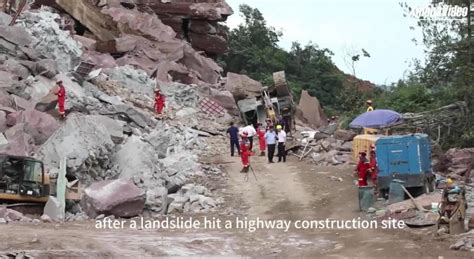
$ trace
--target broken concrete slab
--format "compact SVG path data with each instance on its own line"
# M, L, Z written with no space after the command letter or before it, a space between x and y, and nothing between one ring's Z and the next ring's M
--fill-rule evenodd
M109 180L97 182L94 183L84 190L84 195L81 203L84 210L89 217L94 218L101 214L108 215L113 215L117 217L121 217L128 218L140 215L144 209L145 203L145 192L138 188L131 180L121 179L116 180Z
M232 93L236 101L244 99L253 97L260 96L263 90L262 84L259 82L252 79L245 75L236 74L229 72L227 74L227 80L225 88Z
M302 118L299 118L303 121L306 122L312 126L316 128L327 125L327 118L322 109L318 99L312 96L304 89L301 94L300 102L298 106L302 113Z

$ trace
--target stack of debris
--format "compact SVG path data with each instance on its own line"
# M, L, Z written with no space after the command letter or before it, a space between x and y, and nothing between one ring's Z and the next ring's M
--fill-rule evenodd
M23 222L29 222L33 220L25 216L21 213L15 210L6 208L2 206L1 208L0 206L0 224L6 224L6 223L18 221Z
M318 131L307 131L302 133L307 136L301 140L300 146L304 148L299 153L295 153L301 160L307 157L311 158L311 162L322 166L346 164L352 162L352 140L356 134L350 131L342 130L336 130L335 123L326 127L322 128Z
M223 83L219 82L221 69L214 61L204 56L178 37L172 29L162 23L154 13L144 12L146 5L154 8L154 3L138 3L138 8L131 9L129 4L117 5L118 1L109 1L99 7L88 1L58 1L51 7L22 12L15 26L0 25L0 72L2 76L0 86L0 152L12 155L33 156L42 161L50 175L55 175L63 158L67 157L67 174L75 176L87 188L81 206L77 205L66 214L68 220L77 220L104 215L131 217L142 213L199 212L207 211L217 205L208 190L201 186L186 185L194 174L215 170L200 168L198 154L212 150L205 138L222 134L230 118L225 109L236 102L230 93L231 101L218 102L214 97L229 95L228 91L222 92ZM221 37L212 33L218 22L231 13L223 0L211 3L187 4L193 15L189 25L193 33L190 41L199 46L202 35ZM58 123L54 109L58 99L54 94L56 82L62 80L67 92L66 110L68 114L66 122ZM166 117L173 120L157 121L153 115L153 90L159 86L167 99ZM79 80L71 73L82 60L94 65L94 70ZM215 45L217 50L205 49L209 53L216 53L223 47ZM186 197L181 210L178 201ZM180 2L172 5L186 6ZM46 3L55 1L36 1ZM207 106L201 105L207 100ZM206 31L201 26L211 29Z
M461 180L469 179L474 177L474 172L471 171L474 170L474 148L459 149L453 148L454 149L449 149L441 160L441 164L439 170L439 171L443 172L447 172L446 176L454 179Z
M472 230L468 232L463 234L458 235L457 241L452 245L451 244L450 249L455 250L467 251L474 252L474 230Z

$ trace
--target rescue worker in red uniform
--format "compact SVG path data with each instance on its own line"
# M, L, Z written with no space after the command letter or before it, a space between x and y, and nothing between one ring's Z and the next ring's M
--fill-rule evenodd
M260 156L265 156L266 145L265 136L264 138L265 132L265 131L262 124L258 123L257 133L259 141Z
M56 94L58 97L58 108L61 118L65 118L65 105L66 93L65 88L62 81L57 81L57 83L56 83L58 87L55 92L55 96Z
M367 174L370 169L370 165L369 161L366 156L366 152L360 152L359 161L356 169L358 176L358 186L361 187L366 186L368 185L367 180L368 175Z
M157 115L161 115L162 112L164 107L165 107L165 96L161 94L160 90L158 89L156 89L155 92L155 106L154 104L155 111Z
M369 161L370 166L371 178L374 185L376 186L377 180L377 173L378 175L376 156L375 149L375 145L371 144L370 149L371 147L370 154L370 163Z
M249 150L248 141L248 134L247 132L243 132L241 135L240 151L241 159L243 167L241 171L241 173L246 173L249 171L250 163L250 159L251 151Z

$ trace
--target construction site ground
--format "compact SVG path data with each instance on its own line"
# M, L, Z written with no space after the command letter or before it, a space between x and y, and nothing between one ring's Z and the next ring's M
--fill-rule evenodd
M170 230L96 229L94 221L81 222L40 224L36 225L19 223L0 225L0 254L7 252L23 252L28 255L40 257L62 256L168 256L216 255L271 256L293 257L298 256L318 256L369 257L391 256L419 258L423 256L442 256L458 258L468 255L463 252L448 250L451 241L434 236L435 227L420 229L386 230L377 229L373 230L299 230L291 229L286 233L280 230L258 230L252 233L245 229L206 229ZM243 174L239 173L241 164L238 157L223 155L215 159L223 162L226 176L222 176L220 190L225 196L225 206L240 211L249 218L297 220L302 219L342 219L365 218L366 214L358 211L357 188L353 185L352 167L318 167L291 156L287 163L268 164L265 157L252 157L252 162L258 181L250 174L249 181L245 183ZM331 176L343 178L342 182L334 180ZM215 217L226 217L216 213ZM204 216L212 217L212 213Z

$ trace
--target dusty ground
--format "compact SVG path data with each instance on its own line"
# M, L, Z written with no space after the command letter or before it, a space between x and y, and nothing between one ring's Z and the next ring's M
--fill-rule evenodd
M468 257L472 254L448 250L451 240L439 240L432 233L435 229L371 230L296 230L292 228L286 233L280 230L259 230L251 234L246 229L194 230L135 230L127 228L122 230L95 230L94 221L77 223L28 225L16 224L0 225L0 255L10 252L23 252L29 255L40 257L71 256L159 256L168 255L181 256L200 255L289 256L360 257L376 256L419 257L423 256ZM323 220L327 218L346 220L367 216L357 211L358 206L356 189L352 182L351 168L317 168L304 162L300 162L294 157L290 157L287 163L267 164L266 159L261 157L253 157L253 167L257 175L257 182L251 174L248 182L244 182L244 176L238 172L241 168L238 159L224 156L217 159L227 162L223 165L228 176L218 191L226 197L226 211L235 210L240 217L289 220L314 219ZM236 217L215 213L215 217L232 220ZM331 175L343 178L343 182L332 180Z

